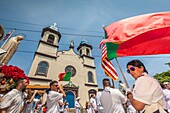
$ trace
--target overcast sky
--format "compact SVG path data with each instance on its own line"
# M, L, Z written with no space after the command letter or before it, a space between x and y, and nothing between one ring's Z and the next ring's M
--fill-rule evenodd
M4 26L6 33L12 30L10 28L17 28L13 35L22 33L26 35L26 40L22 41L17 51L9 63L10 64L15 65L21 68L28 74L34 56L34 52L37 50L38 42L41 38L41 32L43 28L49 26L55 22L57 25L62 36L62 37L59 43L59 51L64 50L69 50L69 45L71 40L74 40L75 46L75 50L77 53L77 47L80 43L84 36L88 42L93 46L92 54L95 59L96 71L98 83L100 88L102 87L101 82L105 76L103 70L101 66L101 50L98 50L99 43L104 35L102 27L103 25L107 25L122 19L138 15L157 12L170 11L170 6L169 8L170 1L166 0L118 0L1 0L0 13L0 23ZM118 58L119 62L124 73L127 79L130 86L134 83L134 79L130 75L126 73L126 64L131 60L136 59L140 59L145 65L150 75L163 72L169 70L169 67L165 63L170 61L170 55L155 55L157 56L128 57ZM119 75L119 79L123 81L122 76L115 60L112 61ZM115 82L117 88L118 82ZM27 41L29 40L36 40L34 41ZM81 35L74 35L79 34ZM30 52L23 52L28 51Z

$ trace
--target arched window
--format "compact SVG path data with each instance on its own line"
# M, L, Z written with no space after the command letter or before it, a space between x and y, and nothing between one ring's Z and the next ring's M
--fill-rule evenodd
M51 44L55 43L54 42L55 36L51 34L48 36L47 42Z
M82 50L80 50L80 57L82 54Z
M48 68L49 68L49 64L47 62L43 61L38 64L37 73L38 75L42 75L47 76Z
M86 49L86 55L90 56L90 52L89 49Z
M94 83L93 74L90 70L88 73L88 82L93 83Z

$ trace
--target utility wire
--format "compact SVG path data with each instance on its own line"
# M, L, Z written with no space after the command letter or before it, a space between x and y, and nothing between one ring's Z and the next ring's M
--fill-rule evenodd
M63 35L67 35L76 36L80 36L84 37L82 36L89 37L93 37L102 38L104 36L95 35L91 35L81 34L77 34L65 33L59 32ZM16 30L22 31L35 32L42 32L39 30L34 30L26 29L22 29L16 28ZM14 29L12 28L4 28L7 29Z
M17 21L13 20L5 19L0 18L0 20L5 21L17 23L29 25L41 26L46 27L44 26L48 26L50 25L45 25L32 23L20 21ZM75 30L83 31L90 32L103 33L103 32L92 30L84 30L72 28L66 27L64 27L56 26L61 29Z
M170 56L162 56L160 57L161 56L156 57L158 56L155 57L151 56L143 56L141 57L143 58L170 58ZM16 52L30 53L35 53L35 51L29 51L17 50ZM65 53L61 55L67 55L76 56L78 55L72 54L68 54ZM142 56L137 56L126 56L127 59L128 58L133 57L131 58L136 57L140 57ZM97 55L93 55L93 57L97 57L101 58L102 56ZM126 57L119 57L120 58L125 58ZM50 54L52 53L47 53ZM59 52L61 52L60 50Z
M40 41L35 40L25 39L23 41L36 42L36 43ZM69 46L69 44L58 43L60 44L58 45ZM100 47L93 47L94 49L98 49ZM76 44L75 46L77 46Z
M46 26L47 25L43 25L31 23L28 22L18 21L13 20L5 19L0 18L0 20L5 21L17 23L30 25L42 26Z

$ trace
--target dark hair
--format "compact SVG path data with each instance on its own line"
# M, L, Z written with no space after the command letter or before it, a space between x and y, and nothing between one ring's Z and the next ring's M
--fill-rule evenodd
M19 78L16 82L16 88L19 84L20 83L22 82L26 79L22 78Z
M90 97L93 97L95 95L93 94L92 93Z
M103 86L111 86L110 81L108 78L104 78L103 81Z
M165 85L162 83L160 83L160 86L163 88L161 89L166 89Z
M48 88L45 90L48 95L50 93L48 92L52 89Z
M50 82L50 88L54 83L58 83L58 81L53 80L55 81Z
M142 65L144 69L144 72L148 73L148 72L145 67L143 63L139 60L135 59L137 60L133 60L127 63L127 68L129 64L130 65L140 68Z

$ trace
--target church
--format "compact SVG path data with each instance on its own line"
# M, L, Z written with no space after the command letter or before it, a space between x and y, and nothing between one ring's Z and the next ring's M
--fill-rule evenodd
M39 41L38 47L36 52L35 52L31 67L28 76L30 80L30 86L39 86L39 88L43 88L43 86L48 86L51 81L54 80L59 80L58 75L63 72L71 72L71 80L69 81L60 81L59 84L62 84L67 97L63 99L69 103L69 108L74 108L74 104L76 97L80 97L81 98L80 102L83 107L85 107L85 102L89 100L91 94L95 94L98 90L98 86L97 82L95 66L94 62L94 58L92 55L92 46L84 39L82 40L77 48L77 54L74 50L74 42L72 41L70 42L70 46L68 50L58 51L59 46L58 45L59 42L62 37L58 29L55 24L48 27L44 28L43 28L41 36L42 37Z

